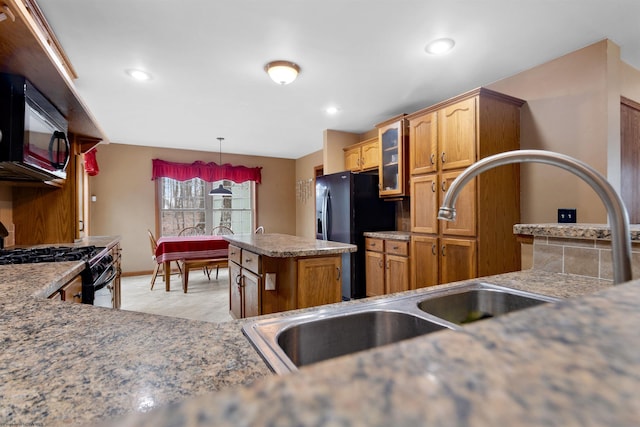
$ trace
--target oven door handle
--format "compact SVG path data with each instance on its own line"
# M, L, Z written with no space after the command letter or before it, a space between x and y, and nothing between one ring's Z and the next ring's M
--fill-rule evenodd
M94 286L94 290L99 290L103 288L108 284L115 279L117 275L117 271L114 265L111 265L108 269L103 272L97 282L98 284ZM107 280L103 280L102 277L111 272L112 272L111 276Z

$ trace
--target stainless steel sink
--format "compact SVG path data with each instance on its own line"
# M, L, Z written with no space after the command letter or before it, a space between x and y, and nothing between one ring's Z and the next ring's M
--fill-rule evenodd
M465 323L499 315L548 302L558 301L558 299L480 282L473 282L417 294L401 295L353 304L333 305L309 312L253 321L243 326L243 332L273 371L280 374L296 370L300 367L328 359L361 351L415 337L444 329L460 330Z
M465 289L445 295L432 297L422 301L417 305L421 310L452 323L462 325L539 305L548 302L554 301L555 299L541 296L528 294L512 290L506 291L502 289L482 288L475 289Z
M443 326L407 313L383 310L371 310L357 313L326 318L302 323L285 328L278 334L277 341L279 346L293 363L298 367L328 359L392 343L443 329Z

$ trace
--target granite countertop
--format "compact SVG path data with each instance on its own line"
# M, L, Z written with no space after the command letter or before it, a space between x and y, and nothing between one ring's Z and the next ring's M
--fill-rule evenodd
M241 248L266 256L279 258L309 256L321 256L339 254L349 252L356 252L357 246L351 244L329 241L312 239L296 236L281 234L240 234L238 235L224 235L223 237L232 244Z
M242 321L215 324L51 300L45 298L78 274L85 267L81 261L0 266L0 379L0 425L43 425L94 424L98 421L133 412L141 412L233 386L250 383L257 378L272 375L241 332ZM76 245L94 244L107 246L116 242L113 238L86 239Z
M393 240L406 241L410 241L411 236L411 232L401 231L378 231L374 232L365 232L362 234L366 237L377 238L382 239Z
M297 373L260 379L253 384L187 400L177 405L117 420L113 426L257 425L301 426L306 425L403 426L427 425L434 426L484 426L503 425L534 426L637 425L640 420L640 330L637 325L640 320L640 281L615 286L593 279L530 270L487 278L482 281L558 296L583 295L554 304L545 305L466 326L463 331L442 331L398 343L304 367Z
M466 326L463 331L443 331L302 368L299 372L281 376L272 375L240 331L243 321L214 324L42 299L47 292L80 272L81 263L66 262L24 266L0 266L0 329L2 348L0 355L0 424L94 425L98 422L115 426L257 425L443 425L637 425L640 417L640 328L640 280L613 287L608 281L531 270L479 279L483 281L554 296L574 298ZM432 288L409 292L427 294Z
M606 224L585 224L545 223L542 224L516 224L513 228L514 234L527 235L542 237L570 238L581 239L598 239L611 240L610 226ZM640 224L632 224L630 227L630 237L632 242L640 242Z

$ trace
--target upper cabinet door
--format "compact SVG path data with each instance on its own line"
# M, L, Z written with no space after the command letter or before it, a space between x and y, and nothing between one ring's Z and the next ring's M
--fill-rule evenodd
M380 197L391 197L404 196L409 191L406 179L406 170L407 162L405 149L406 133L406 119L401 119L379 127L380 161L379 175Z
M410 175L416 175L433 172L437 171L438 167L437 112L431 112L416 117L409 120L409 135L410 157Z
M438 124L438 130L440 145L440 153L439 160L442 170L447 170L467 167L476 161L476 104L477 96L458 102L439 111Z
M378 139L374 138L367 141L362 145L361 150L361 166L362 170L375 169L379 167L380 161L380 155Z

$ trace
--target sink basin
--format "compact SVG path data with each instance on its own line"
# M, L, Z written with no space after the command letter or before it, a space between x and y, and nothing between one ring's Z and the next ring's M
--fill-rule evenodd
M464 324L485 318L492 317L548 302L558 301L558 299L502 287L481 282L472 282L447 287L351 304L337 304L302 313L252 321L244 325L242 330L270 368L279 374L295 371L300 367L336 357L354 353L445 329L461 330Z
M353 353L411 338L443 329L446 327L412 315L400 312L379 310L373 310L348 315L332 317L314 321L302 323L286 328L279 333L277 339L278 345L295 365L299 367L331 358Z
M462 325L535 306L552 301L556 299L516 291L494 288L480 288L478 289L468 289L441 296L435 296L424 300L418 303L418 308L430 314L455 324Z

